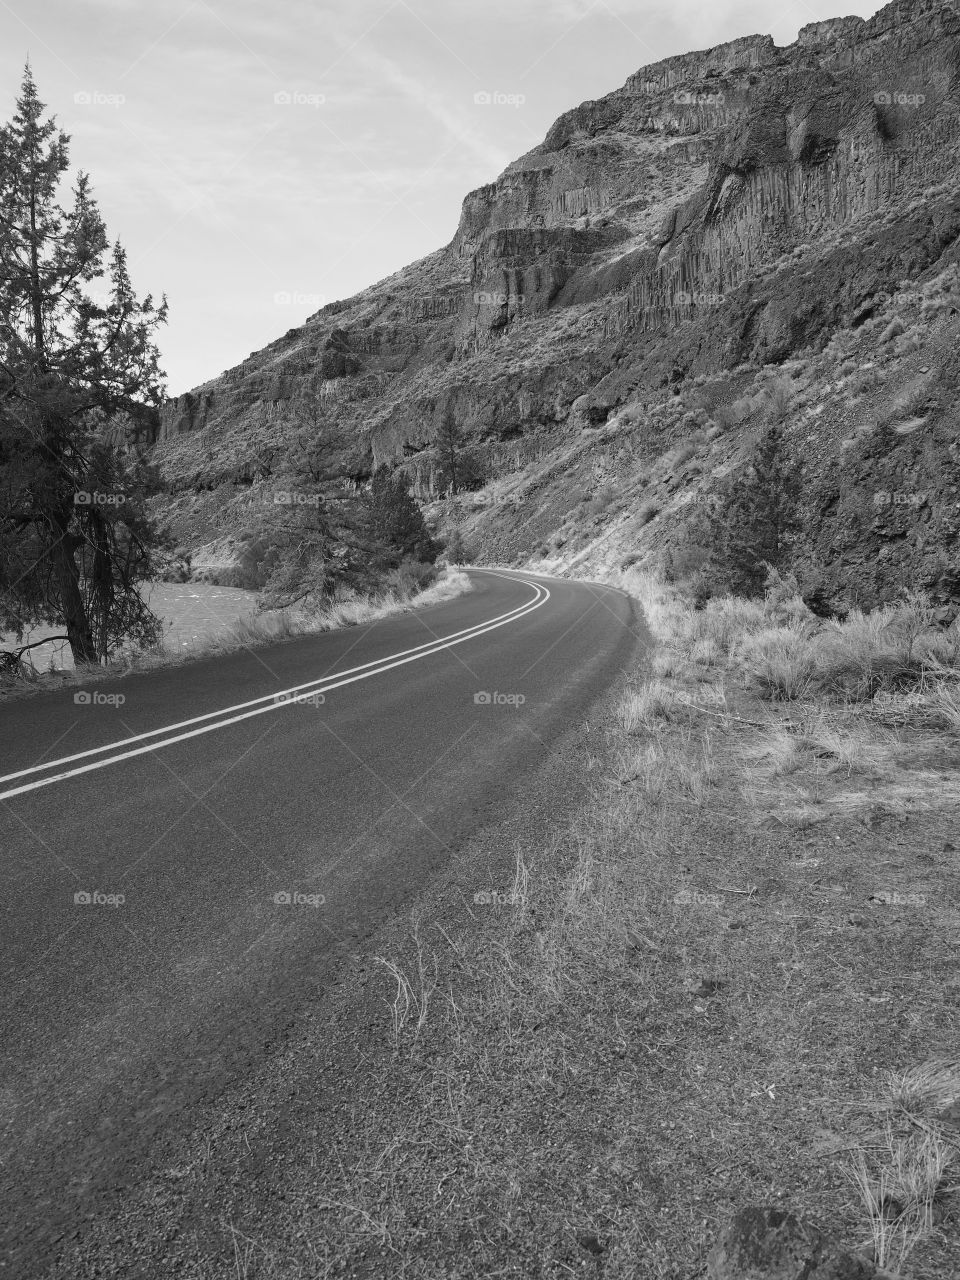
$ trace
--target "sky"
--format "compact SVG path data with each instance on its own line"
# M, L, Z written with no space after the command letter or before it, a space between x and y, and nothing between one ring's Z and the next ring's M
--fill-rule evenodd
M10 119L28 57L42 98L71 138L71 169L88 172L110 236L124 243L137 292L168 295L171 315L158 340L172 396L216 376L331 302L351 295L451 241L466 192L494 180L509 162L535 146L562 112L618 88L639 66L752 33L770 33L779 45L791 44L805 23L848 14L870 17L880 5L856 0L798 0L775 5L752 0L297 0L18 0L0 0L0 120Z

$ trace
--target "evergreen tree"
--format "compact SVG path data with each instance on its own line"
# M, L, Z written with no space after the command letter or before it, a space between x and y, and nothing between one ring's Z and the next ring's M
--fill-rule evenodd
M461 431L452 412L448 410L444 415L437 437L437 457L436 482L439 493L449 496L479 488L488 480L488 471L476 450L467 446Z
M769 568L779 569L785 564L797 523L796 512L799 483L796 469L785 457L779 428L771 427L764 432L745 472L729 479L719 507L709 518L709 536L706 544L712 548L706 570L714 588L747 597L761 595Z
M465 563L467 555L460 528L456 527L448 537L445 550L448 562L454 565L461 565Z
M248 578L242 585L262 588L264 603L272 607L287 607L309 597L326 598L339 586L362 590L374 584L375 574L362 499L330 465L328 450L314 425L299 429L283 451L282 463L272 474L269 502L258 528L252 530L241 568Z
M431 536L418 506L410 494L406 480L398 473L391 474L384 468L380 468L373 476L369 496L369 529L372 542L377 549L377 559L384 568L396 568L405 558L425 563L434 563L439 552L438 545Z
M123 446L109 446L104 429L119 420L142 425L162 400L162 377L152 333L166 319L166 302L156 308L149 296L140 302L134 294L123 249L116 243L109 256L106 231L85 174L78 174L68 210L57 201L61 181L69 166L68 138L45 113L28 65L12 121L0 128L0 625L18 632L45 621L64 625L76 663L100 661L127 637L149 643L159 636L159 624L140 596L139 585L154 575L158 538L143 508L152 479ZM109 287L105 305L93 301L87 287L105 276Z

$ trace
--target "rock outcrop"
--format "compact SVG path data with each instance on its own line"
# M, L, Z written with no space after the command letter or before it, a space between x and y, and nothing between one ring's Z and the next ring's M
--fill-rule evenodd
M218 536L238 514L228 501L205 513L203 494L267 478L291 431L308 425L327 446L331 472L361 480L379 465L403 466L422 497L430 494L435 435L447 411L485 454L494 476L512 475L531 455L565 455L583 430L604 426L628 403L646 405L636 457L660 448L666 428L656 403L698 378L723 377L744 366L780 365L863 320L878 299L941 267L960 231L958 188L960 13L934 0L896 0L868 21L851 17L809 24L786 49L760 34L644 67L615 92L563 114L540 145L508 167L494 183L468 194L451 244L351 299L332 304L219 378L168 403L162 414L154 452L176 500L176 521L188 540ZM474 524L475 541L523 557L546 531L533 511L523 518L497 507Z

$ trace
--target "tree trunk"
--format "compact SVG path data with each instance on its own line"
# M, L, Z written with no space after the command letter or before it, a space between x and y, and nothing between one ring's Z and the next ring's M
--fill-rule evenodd
M53 550L54 566L66 631L75 664L96 664L98 660L97 650L79 586L79 575L74 555L74 539L64 531Z

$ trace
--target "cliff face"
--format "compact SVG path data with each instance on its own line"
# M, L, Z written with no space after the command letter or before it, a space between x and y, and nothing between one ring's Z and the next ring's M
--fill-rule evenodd
M494 474L503 478L543 451L563 453L582 430L600 426L628 402L648 405L648 452L662 433L653 408L662 392L742 366L779 364L861 319L875 297L935 268L956 237L960 16L951 5L897 0L868 21L850 17L808 25L788 49L759 34L641 68L620 90L562 115L541 145L509 166L496 182L469 194L450 245L351 299L333 304L224 375L165 406L155 452L176 498L176 516L187 542L220 536L237 514L223 496L268 478L290 430L307 425L326 443L332 470L360 479L382 463L404 466L423 496L430 495L434 437L447 409L485 453ZM475 530L477 541L497 545L505 513L496 509ZM202 493L218 491L217 511L204 514Z

